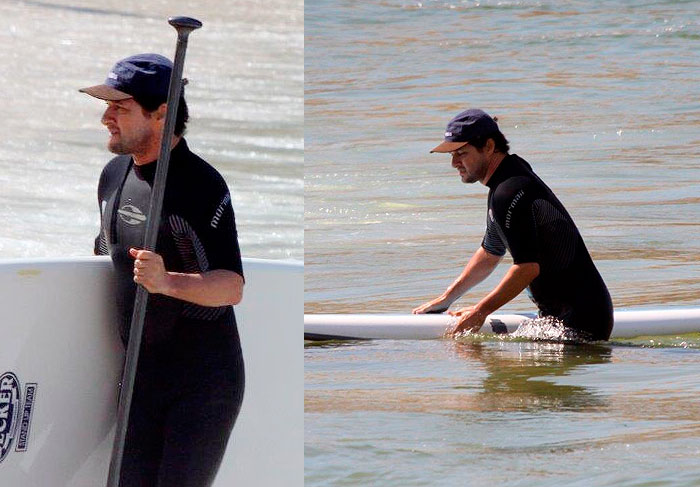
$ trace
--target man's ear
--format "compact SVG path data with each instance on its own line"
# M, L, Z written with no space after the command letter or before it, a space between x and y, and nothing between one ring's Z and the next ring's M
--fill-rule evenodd
M160 105L156 111L155 115L157 120L165 119L165 118L167 111L167 105L168 104L164 103Z

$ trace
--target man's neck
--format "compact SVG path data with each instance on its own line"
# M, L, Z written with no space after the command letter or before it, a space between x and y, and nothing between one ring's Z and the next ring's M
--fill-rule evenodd
M131 154L135 165L140 166L148 164L156 161L160 155L160 143L155 143L147 150L142 153L138 154ZM171 151L175 147L182 137L183 136L173 136L170 147Z
M481 183L486 186L491 177L504 159L508 155L496 151L490 159L486 174L484 178Z

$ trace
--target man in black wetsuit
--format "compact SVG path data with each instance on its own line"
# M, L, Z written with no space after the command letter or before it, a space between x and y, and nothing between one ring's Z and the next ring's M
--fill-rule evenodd
M106 101L107 107L101 120L110 133L108 149L118 155L106 165L99 180L98 197L101 213L101 230L95 241L95 253L111 255L117 277L117 296L122 340L127 344L137 282L150 292L124 453L121 486L204 487L213 482L243 399L244 373L241 348L232 306L241 300L244 280L230 193L219 172L190 151L183 136L188 116L183 89L173 139L168 142L172 149L156 252L142 250L150 199L165 120L167 94L172 62L157 54L140 54L118 61L103 84L79 90Z
M508 249L513 259L513 264L499 285L475 305L452 313L460 319L451 333L458 334L467 331L479 331L486 317L514 298L527 287L541 317L550 317L574 333L575 340L608 340L613 326L613 311L610 295L586 248L578 229L564 207L549 188L534 172L526 161L514 154L509 154L508 142L500 131L495 120L481 110L471 109L459 114L447 124L444 141L430 152L451 153L453 167L457 169L464 183L480 182L489 188L486 230L481 246L470 259L462 273L441 296L413 310L414 313L443 312L464 293L491 274Z

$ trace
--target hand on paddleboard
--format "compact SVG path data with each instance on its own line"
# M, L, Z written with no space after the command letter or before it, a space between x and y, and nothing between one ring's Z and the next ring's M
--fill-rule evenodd
M161 294L165 294L168 286L168 275L164 265L163 259L160 255L150 251L130 248L129 252L131 257L135 259L133 272L135 282L142 285L147 289L149 293Z
M446 311L451 303L447 302L445 298L439 297L428 302L420 306L413 309L411 314L421 314L438 313L442 313Z
M478 332L482 326L487 316L487 315L476 310L475 305L470 307L466 307L454 312L449 312L449 314L459 318L458 324L448 333L454 337L465 332L474 333Z

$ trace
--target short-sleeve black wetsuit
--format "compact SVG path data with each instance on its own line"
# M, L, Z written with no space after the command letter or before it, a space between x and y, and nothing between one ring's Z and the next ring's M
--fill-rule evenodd
M507 155L487 182L489 188L488 201L487 229L481 246L488 252L502 257L507 249L511 254L515 264L539 263L540 273L529 286L530 297L539 308L541 316L552 316L563 322L568 327L578 331L582 338L593 340L608 340L613 324L613 312L611 298L604 282L594 264L577 228L569 214L547 185L535 174L528 163L516 155Z
M215 476L242 402L244 386L244 368L239 338L232 306L207 307L152 293L149 297L123 462L121 486L145 485L202 487L210 485ZM172 151L156 250L163 258L167 271L197 273L223 268L243 275L234 215L226 182L215 169L188 149L183 138ZM95 253L111 255L117 277L117 297L122 338L127 344L136 286L133 280L133 258L127 253L130 247L143 248L149 202L157 163L136 166L130 156L118 156L108 163L101 175L98 192L103 227L95 241Z

